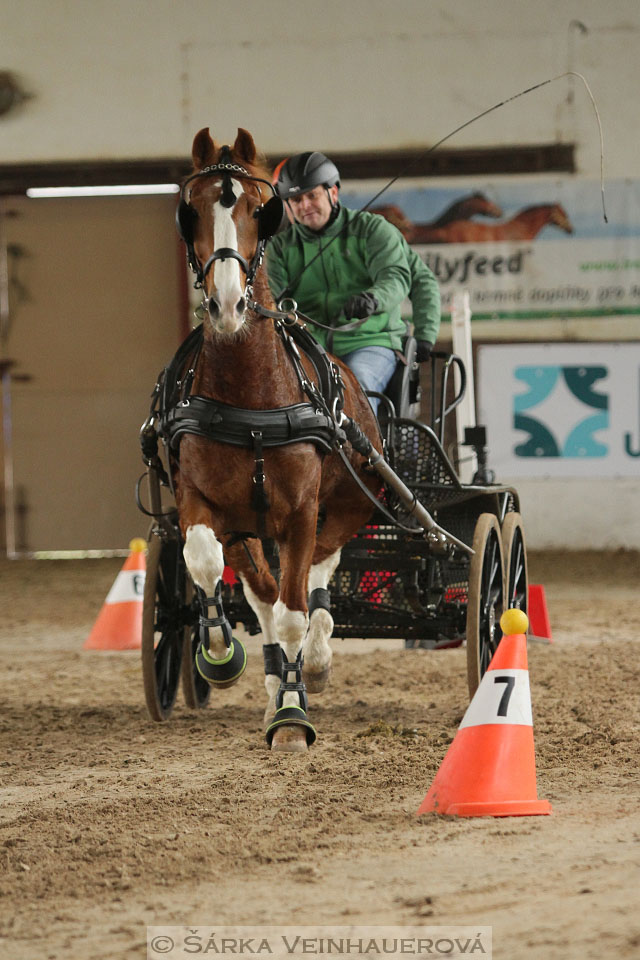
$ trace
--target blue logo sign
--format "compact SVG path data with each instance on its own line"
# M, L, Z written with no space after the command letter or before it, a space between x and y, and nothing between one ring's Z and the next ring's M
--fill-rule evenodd
M513 422L514 427L527 433L528 437L514 448L515 456L525 458L592 458L607 457L609 447L594 436L597 432L609 428L609 394L598 390L609 373L608 366L582 366L534 365L514 368L515 377L527 385L528 391L514 397Z

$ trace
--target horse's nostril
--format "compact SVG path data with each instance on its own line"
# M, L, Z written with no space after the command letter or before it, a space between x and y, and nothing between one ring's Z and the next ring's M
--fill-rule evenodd
M246 303L245 298L241 297L238 301L236 305L236 310L239 315L243 314L245 309Z
M213 318L218 316L220 312L220 305L217 299L213 296L208 298L207 302L207 306L209 314Z

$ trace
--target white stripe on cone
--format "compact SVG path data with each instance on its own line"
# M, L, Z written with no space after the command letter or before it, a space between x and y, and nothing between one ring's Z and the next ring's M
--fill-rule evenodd
M459 728L492 724L504 724L533 726L528 670L508 668L504 669L487 670L460 724Z
M123 570L117 576L106 598L105 603L110 604L143 600L146 572L143 570Z

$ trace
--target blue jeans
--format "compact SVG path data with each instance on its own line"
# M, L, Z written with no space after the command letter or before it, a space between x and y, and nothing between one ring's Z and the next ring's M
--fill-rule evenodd
M360 348L339 357L353 372L365 391L371 390L383 393L395 370L397 361L396 354L392 349L380 346L369 346ZM379 403L378 399L371 397L370 402L373 410L376 414Z

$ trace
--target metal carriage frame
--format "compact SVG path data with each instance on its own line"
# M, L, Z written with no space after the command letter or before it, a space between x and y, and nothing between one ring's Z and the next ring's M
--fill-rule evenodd
M343 548L341 562L329 586L335 638L402 638L406 648L436 649L461 645L466 638L468 689L472 696L501 638L500 615L509 606L526 610L528 593L526 545L516 490L495 483L486 465L486 438L482 426L467 431L465 441L476 453L478 468L471 484L462 483L445 449L445 428L467 385L463 363L457 355L434 351L431 361L430 424L416 420L420 406L420 371L415 359L415 339L405 340L404 355L385 395L380 395L379 418L385 442L385 459L436 523L464 548L442 538L426 537L424 529L391 488L385 487L369 523ZM176 507L163 508L161 487L167 485L167 473L159 456L146 457L150 508L140 507L153 518L150 531L143 614L142 660L146 702L150 714L156 721L169 718L181 680L186 705L196 709L207 705L211 689L194 667L198 638L199 597L185 567ZM221 594L225 612L232 628L241 622L250 634L261 632L256 616L244 597L240 582L226 575ZM461 373L458 394L451 398L450 373L455 366Z

